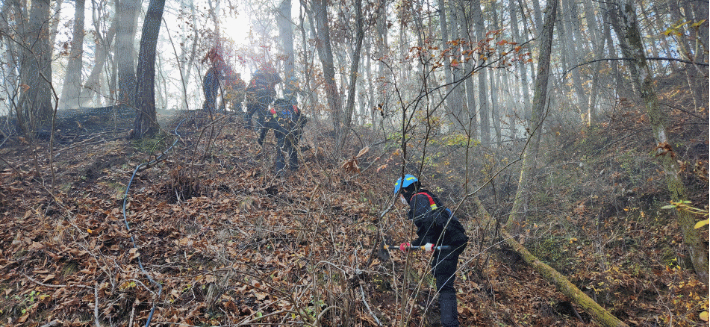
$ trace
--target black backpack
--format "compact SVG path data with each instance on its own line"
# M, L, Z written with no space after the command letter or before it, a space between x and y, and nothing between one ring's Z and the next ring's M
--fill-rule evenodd
M460 222L457 217L453 216L451 210L436 202L432 196L426 192L415 193L414 197L419 194L427 196L433 214L435 218L433 223L446 229L445 232L449 241L449 245L458 246L467 243L469 239L467 235L464 227Z

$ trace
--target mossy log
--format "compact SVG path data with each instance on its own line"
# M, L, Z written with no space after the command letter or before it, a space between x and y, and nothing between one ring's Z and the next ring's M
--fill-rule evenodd
M505 239L507 244L523 257L524 261L532 267L548 281L552 283L565 295L586 312L592 316L595 321L604 326L613 326L618 327L627 325L598 304L592 299L573 284L563 275L548 265L542 262L519 243L506 231L502 231L502 235Z

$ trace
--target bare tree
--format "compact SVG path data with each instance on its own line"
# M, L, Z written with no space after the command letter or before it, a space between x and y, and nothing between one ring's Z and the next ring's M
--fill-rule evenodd
M481 142L486 145L490 145L490 124L488 103L487 99L488 91L487 93L486 78L487 70L483 69L478 72L478 89L479 93L478 98L480 106L479 112L480 118L480 128ZM481 42L484 38L485 34L483 16L481 8L480 0L473 0L471 4L473 20L475 27L475 31L476 41ZM481 48L479 51L479 60L482 65L486 62L482 59L486 55Z
M138 114L135 119L133 133L133 138L141 138L154 135L160 129L157 120L155 104L155 72L156 50L165 2L165 0L151 0L146 15L141 36L139 58L137 70L137 82L135 103Z
M99 98L101 89L101 76L110 53L111 45L116 34L116 30L118 22L118 15L114 15L114 18L110 21L112 22L107 32L104 34L101 29L97 18L94 19L94 26L95 30L94 34L95 42L95 54L94 65L85 82L80 94L81 102L81 106L86 106L95 95L97 99Z
M75 8L74 23L71 44L71 48L61 95L60 100L60 107L67 108L78 108L80 105L79 97L81 88L81 83L83 60L84 22L85 0L75 0Z

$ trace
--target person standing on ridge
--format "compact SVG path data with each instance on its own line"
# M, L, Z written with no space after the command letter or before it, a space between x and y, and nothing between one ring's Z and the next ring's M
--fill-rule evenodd
M436 285L439 296L439 303L441 314L441 322L444 327L454 327L459 326L457 310L457 301L454 283L458 262L458 258L465 248L468 241L464 228L456 217L452 213L435 195L421 187L421 183L415 176L408 174L396 181L394 189L394 195L400 194L400 200L405 204L409 205L408 219L413 221L417 229L418 238L410 243L400 243L400 250L405 252L412 246L422 246L426 252L434 252L431 264L433 274L436 280ZM450 246L446 249L437 249L436 246Z
M214 46L200 62L204 63L209 60L210 66L203 79L203 91L205 96L205 100L202 109L211 113L215 112L217 95L220 88L220 81L226 81L227 84L232 85L244 85L244 83L241 79L239 74L235 73L232 67L224 61L219 46Z

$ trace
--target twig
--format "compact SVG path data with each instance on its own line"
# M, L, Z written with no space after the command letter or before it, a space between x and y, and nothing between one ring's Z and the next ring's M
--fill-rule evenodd
M253 322L260 320L267 317L283 313L290 313L297 314L299 313L289 310L282 310L263 315L249 320L243 321L237 324L236 326L251 325L255 324Z
M3 158L1 156L0 159L1 160L14 171L21 177L22 175L16 168Z
M88 286L82 285L69 285L61 284L63 285L47 284L43 283L36 280L23 273L22 275L31 281L41 286L58 288L67 287L76 287L88 289L92 289L93 288Z
M340 308L334 305L332 305L323 310L318 316L316 320L316 325L320 324L319 323L319 322L324 315L326 313L331 309L340 309ZM377 319L376 317L375 319Z
M129 325L127 326L132 327L133 327L133 322L135 311L135 306L136 305L132 306L132 308L129 320Z
M95 302L94 311L95 319L95 323L96 327L102 327L100 326L99 317L99 312L98 308L99 308L98 288L99 287L98 282L95 282L94 292Z
M363 288L362 289L362 285L359 285L363 301L367 309L370 314L375 320L378 325L378 326L382 326L382 324L376 316L372 311L366 300Z

